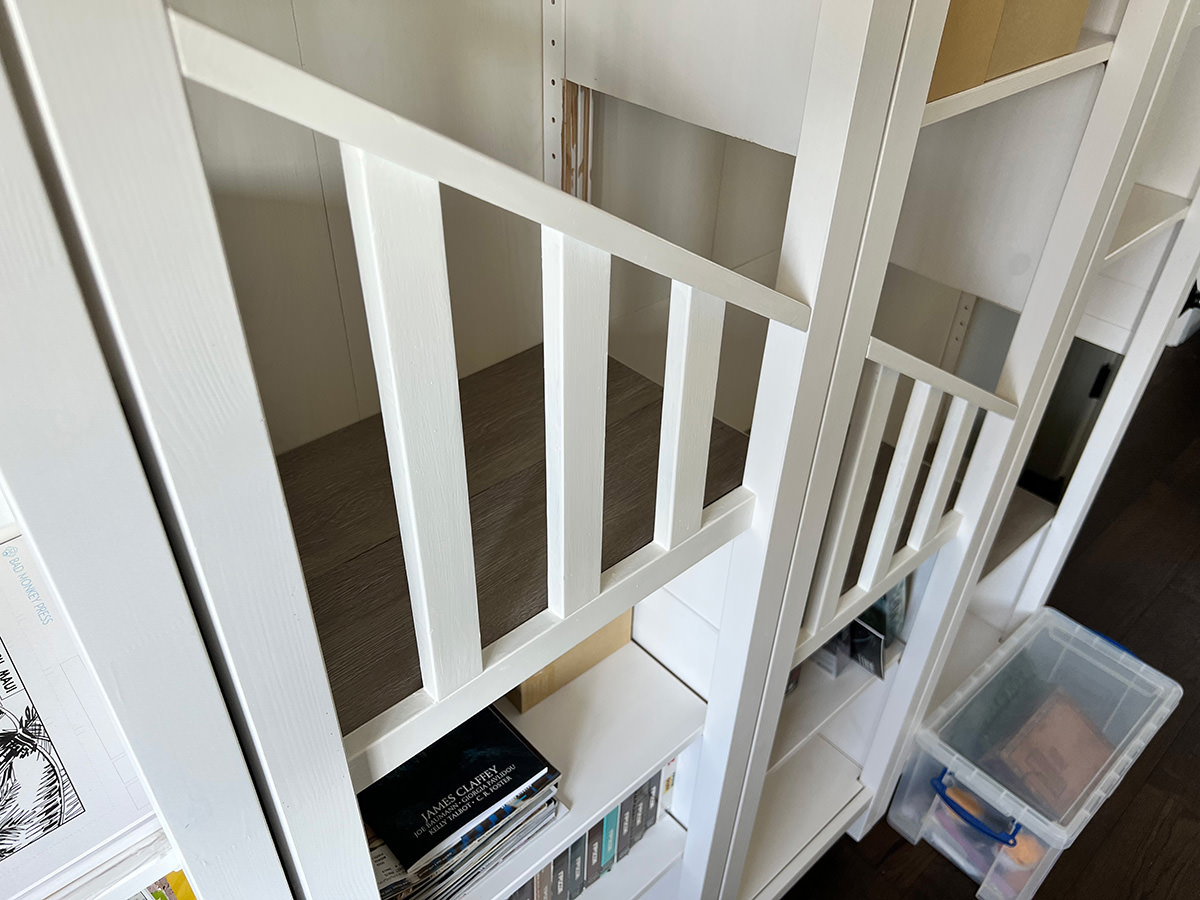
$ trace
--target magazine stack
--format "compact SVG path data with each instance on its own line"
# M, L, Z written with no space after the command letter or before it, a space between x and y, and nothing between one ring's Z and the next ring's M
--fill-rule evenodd
M382 900L443 900L455 896L509 856L555 818L559 807L556 795L560 772L520 735L497 710L488 707L358 794L377 882Z

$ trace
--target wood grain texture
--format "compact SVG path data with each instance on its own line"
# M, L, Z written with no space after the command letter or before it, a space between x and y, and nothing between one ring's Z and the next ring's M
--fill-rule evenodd
M279 462L343 734L351 731L421 687L400 535L391 495L382 421L376 416L280 456ZM540 346L460 381L482 643L486 646L547 608L543 376ZM609 567L652 540L662 391L611 358L608 365L605 455L605 517L601 567ZM708 503L740 484L747 438L714 420L705 497Z
M564 619L593 599L599 592L603 518L606 361L608 357L608 335L611 257L604 252L550 228L542 228L544 363L549 608Z
M655 540L669 549L696 532L700 524L708 456L708 447L714 408L725 306L721 300L674 281L670 301L662 430L659 455Z
M346 146L343 150L348 199L359 261L396 506L407 557L406 565L423 685L436 700L454 691L482 671L469 507L439 186L437 182Z

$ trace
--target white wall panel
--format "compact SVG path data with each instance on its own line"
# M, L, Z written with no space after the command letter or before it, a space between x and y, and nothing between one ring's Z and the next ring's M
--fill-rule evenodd
M743 0L735 5L719 0L569 0L566 9L566 74L572 81L696 124L792 154L796 153L820 0Z

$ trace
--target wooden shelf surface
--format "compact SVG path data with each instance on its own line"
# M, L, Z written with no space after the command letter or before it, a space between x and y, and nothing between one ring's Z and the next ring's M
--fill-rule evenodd
M878 680L864 668L852 662L835 678L810 660L802 664L798 683L793 692L784 698L769 765L769 772L783 765L809 741L814 738L823 727ZM888 670L897 663L903 650L903 643L897 642L885 650L885 666Z
M1018 486L1014 492L985 561L980 578L984 577L1006 559L1053 518L1058 509L1054 504Z
M1123 256L1186 217L1191 202L1176 195L1140 184L1135 184L1126 203L1104 261L1106 265Z
M973 88L927 103L922 120L923 127L986 105L1098 64L1106 62L1110 57L1114 42L1113 36L1083 30L1075 52L991 80Z
M278 464L342 732L346 735L422 687L403 554L381 419L376 415L282 455ZM482 642L485 647L547 608L546 509L543 366L540 345L459 381ZM662 398L662 388L610 358L607 393L602 565L609 567L652 541ZM748 437L714 420L705 501L707 505L741 484Z
M460 896L459 900L503 900L699 736L705 720L706 704L638 646L631 642L522 715L504 699L496 704L531 743L563 772L558 794L568 809L520 850ZM659 821L625 859L588 891L589 900L603 897L597 891L610 876L619 884L625 879L643 880L642 891L651 885L683 851L682 829L668 816ZM678 853L656 871L655 850L673 852L677 845Z
M869 804L871 793L859 782L860 768L821 736L817 736L767 775L738 894L739 900L771 900L782 895L846 829Z

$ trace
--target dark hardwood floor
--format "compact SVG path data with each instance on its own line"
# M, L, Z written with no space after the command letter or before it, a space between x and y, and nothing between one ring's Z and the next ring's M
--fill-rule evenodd
M1071 848L1065 851L1037 896L1057 900L1159 900L1200 897L1200 338L1164 354L1050 600L1050 605L1121 643L1184 686L1184 696L1178 708ZM788 900L838 898L889 900L896 898L971 898L977 887L928 845L911 846L883 822L860 843L844 837L789 893Z

